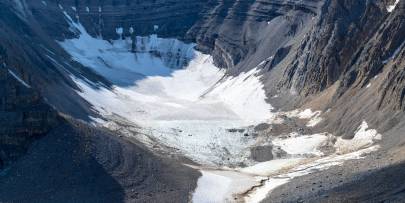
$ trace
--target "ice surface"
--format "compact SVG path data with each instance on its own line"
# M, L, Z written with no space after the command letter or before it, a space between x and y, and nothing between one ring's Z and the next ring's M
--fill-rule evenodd
M112 87L106 87L92 84L85 80L78 77L71 76L81 90L79 94L91 104L96 111L108 118L118 116L142 127L139 131L160 143L175 149L194 160L201 163L220 165L230 163L235 164L243 162L249 158L250 148L257 141L251 136L244 136L252 130L249 126L270 120L273 116L271 105L265 102L266 98L260 78L256 69L243 73L237 77L227 77L224 71L215 66L211 56L200 53L194 49L195 44L186 44L175 39L163 39L154 35L143 37L135 37L134 41L128 38L123 40L115 40L110 42L90 36L80 23L73 22L69 15L65 14L73 29L80 33L79 38L67 40L59 43L77 61L101 75L113 83ZM242 128L243 132L230 132L231 128ZM118 34L123 30L117 29Z

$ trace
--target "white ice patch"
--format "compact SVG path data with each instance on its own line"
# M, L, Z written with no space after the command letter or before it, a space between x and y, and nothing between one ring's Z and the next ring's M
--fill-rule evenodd
M248 126L264 122L272 118L271 106L265 102L266 98L257 70L253 70L236 77L226 77L224 71L215 66L211 56L200 53L194 50L194 44L186 44L175 39L163 39L153 35L146 37L136 37L134 43L130 38L109 42L91 37L81 25L67 17L74 29L81 33L79 38L67 40L59 43L71 55L73 59L90 68L113 83L111 89L101 86L95 87L82 79L72 77L81 90L79 94L94 106L92 107L108 119L117 115L142 127L139 131L144 134L150 136L159 143L174 148L192 159L201 163L212 163L217 164L242 162L249 158L250 148L255 142L254 136L244 136L250 132ZM244 128L242 132L230 132L231 128Z
M375 141L381 140L381 134L380 134L374 129L369 129L368 125L366 121L363 121L363 122L359 127L356 133L355 134L353 139L347 140L340 138L336 141L335 145L334 145L338 153L346 153L355 151L364 148L369 147L374 144Z
M395 0L394 4L387 6L387 10L388 12L392 12L396 7L400 0Z

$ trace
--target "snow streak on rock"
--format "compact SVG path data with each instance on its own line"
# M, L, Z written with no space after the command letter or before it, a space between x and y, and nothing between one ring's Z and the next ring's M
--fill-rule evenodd
M400 0L395 0L394 4L387 6L387 10L388 12L392 12L396 7Z

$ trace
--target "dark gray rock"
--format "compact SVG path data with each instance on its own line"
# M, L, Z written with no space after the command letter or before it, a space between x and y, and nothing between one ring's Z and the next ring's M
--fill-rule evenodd
M273 159L273 147L270 145L266 146L258 146L251 149L251 158L256 161L261 162L269 161Z

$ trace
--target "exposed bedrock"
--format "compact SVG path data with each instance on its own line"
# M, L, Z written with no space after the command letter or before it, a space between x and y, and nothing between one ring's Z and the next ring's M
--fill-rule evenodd
M216 63L221 67L235 69L234 74L242 70L246 70L254 68L261 62L267 59L273 55L281 48L288 45L290 41L301 33L308 21L317 14L319 5L323 1L317 0L302 1L276 0L250 1L241 0L234 1L213 1L205 7L202 13L202 19L195 24L189 31L187 36L196 40L199 49L203 51L212 53Z
M61 13L62 9L74 18L78 18L92 36L101 36L105 39L117 39L119 36L116 31L117 28L123 28L123 35L128 36L134 33L139 36L144 36L155 33L162 37L174 37L182 39L187 31L199 18L199 12L207 0L187 1L189 0L145 0L147 1L135 0L131 1L127 0L109 0L105 1L91 0L82 1L74 0L47 0L40 2L33 2L27 1L32 13L35 17L43 22L41 25L52 35L62 40L67 33L64 17Z
M55 111L45 104L42 100L38 92L34 91L20 82L18 76L13 72L3 65L0 65L0 170L4 167L6 167L24 155L31 143L44 135L58 123L57 115Z

